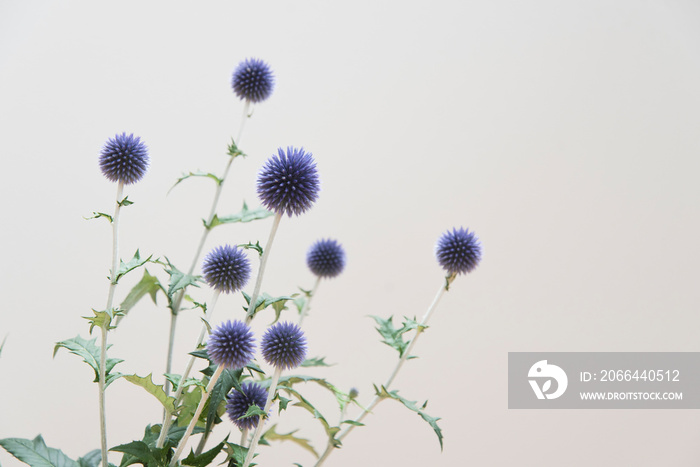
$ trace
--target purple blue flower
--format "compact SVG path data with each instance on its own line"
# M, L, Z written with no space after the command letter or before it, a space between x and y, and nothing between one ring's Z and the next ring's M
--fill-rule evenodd
M288 322L280 322L267 329L262 339L261 346L263 357L268 363L278 368L285 369L291 369L297 367L304 361L307 351L307 343L305 335L298 325Z
M250 278L251 272L251 268L250 263L243 249L240 249L236 246L224 245L215 248L205 257L202 268L204 278L211 287L221 292L226 293L236 292L244 287Z
M287 147L286 153L282 148L278 148L278 155L273 155L268 159L258 175L257 188L258 195L262 202L268 209L278 213L285 213L289 216L301 214L310 208L317 199L320 188L320 184L315 161L310 153L306 153L302 148Z
M274 76L270 67L262 60L254 58L248 58L239 64L233 73L232 82L232 87L235 93L239 98L247 100L254 103L266 100L272 93L274 86Z
M99 158L100 169L106 178L114 182L121 182L125 184L132 184L140 180L144 175L148 169L150 160L147 147L140 137L136 137L132 134L121 133L111 138L103 145Z
M241 386L242 391L234 390L227 396L226 412L233 423L241 430L249 430L255 428L258 424L260 418L258 415L242 418L247 412L251 405L256 405L263 411L268 395L268 391L257 383L252 383L244 382Z
M436 248L436 255L440 266L450 274L459 274L471 272L478 264L481 259L482 253L481 245L479 240L474 233L461 227L459 229L455 228L450 231L445 232L438 241Z
M221 324L213 330L206 345L207 352L211 360L218 365L233 369L237 369L245 367L253 358L255 349L255 343L252 330L248 325L241 321L228 321Z
M327 278L331 278L337 276L343 271L345 264L345 252L342 246L336 240L330 239L321 239L312 245L307 254L306 260L309 268L316 276Z

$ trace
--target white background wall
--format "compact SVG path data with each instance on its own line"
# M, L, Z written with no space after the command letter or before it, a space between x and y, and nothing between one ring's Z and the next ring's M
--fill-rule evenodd
M304 264L305 249L319 237L339 238L348 251L348 268L339 279L323 282L306 325L311 351L338 365L320 372L342 388L358 387L364 404L392 368L396 353L380 342L368 314L421 316L443 279L432 249L442 231L460 224L476 230L484 245L484 261L472 275L459 277L446 297L395 386L406 398L429 401L428 413L442 417L446 450L441 454L433 431L414 414L389 401L379 406L364 428L356 429L327 465L688 466L700 463L700 414L693 410L517 411L507 409L507 351L699 351L700 175L700 4L693 1L466 1L116 2L3 0L0 4L0 124L2 236L0 339L8 335L0 360L0 438L42 436L75 458L98 446L97 389L88 366L63 350L52 360L53 343L88 332L83 316L105 305L111 236L105 220L84 221L92 211L111 211L115 188L98 172L97 157L103 141L123 130L141 135L151 149L152 170L127 193L136 203L122 215L122 252L165 255L184 269L190 262L214 188L209 180L189 181L167 194L175 179L185 170L223 171L226 144L238 127L243 106L230 90L230 76L238 61L250 56L265 58L275 70L277 86L270 100L256 107L241 144L250 157L236 162L224 191L220 213L237 212L243 198L255 206L255 173L279 146L302 145L316 156L324 190L310 213L282 221L263 288L279 296L314 283ZM145 302L110 336L113 356L125 359L121 372L162 373L169 312ZM122 379L108 391L109 444L139 440L146 423L159 423L160 411L151 396ZM206 247L266 238L270 219L252 225L217 227ZM260 465L314 464L309 454L293 445L262 449ZM193 311L181 319L175 369L181 371L200 324ZM290 410L280 428L298 427L321 448L323 432L304 412ZM219 319L240 317L240 295L220 301ZM116 293L120 300L140 274L134 274ZM332 400L318 403L335 420ZM0 449L2 466L18 464ZM197 299L208 300L206 288L192 292Z

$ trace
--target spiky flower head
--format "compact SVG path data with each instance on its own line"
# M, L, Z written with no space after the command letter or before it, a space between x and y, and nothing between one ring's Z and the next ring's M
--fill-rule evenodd
M245 367L254 357L255 343L252 330L248 325L241 321L225 321L212 331L206 346L207 352L211 360L218 365L228 368L237 369Z
M211 287L223 293L228 293L235 292L243 288L249 279L251 274L251 268L250 263L243 249L240 249L236 246L231 246L227 244L215 248L205 257L202 268L204 278Z
M320 184L315 161L310 153L306 153L303 148L288 147L286 153L282 148L278 148L278 155L274 155L269 158L258 174L257 187L258 196L267 208L278 213L285 213L289 216L301 214L310 208L317 199L320 188Z
M442 268L446 270L449 274L459 274L471 272L478 264L481 259L482 254L481 245L479 240L475 233L461 227L459 229L455 228L450 231L445 232L440 238L436 246L436 253L437 259Z
M307 351L307 343L305 335L298 325L288 322L280 322L267 329L262 339L261 346L263 357L268 363L278 368L285 369L291 369L297 367L304 361Z
M331 278L337 276L343 271L345 264L345 252L342 246L336 240L330 239L321 239L312 245L307 254L306 260L309 268L316 276L327 278Z
M268 396L268 391L257 383L252 383L244 382L241 386L242 391L234 390L227 396L226 412L233 423L241 430L249 430L257 426L260 418L258 415L242 418L247 412L249 407L254 404L263 410Z
M232 87L235 93L240 99L244 99L254 103L266 100L271 94L274 87L274 76L271 69L268 64L259 59L253 58L248 58L240 63L234 71L232 79Z
M99 158L99 162L100 168L104 176L111 181L116 182L122 182L125 184L132 184L140 180L146 172L149 166L149 158L148 149L145 144L140 138L130 134L123 133L121 134L116 134L114 138L110 138L103 146Z

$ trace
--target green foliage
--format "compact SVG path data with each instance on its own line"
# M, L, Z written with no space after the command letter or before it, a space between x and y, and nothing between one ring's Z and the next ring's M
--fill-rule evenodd
M117 204L122 207L130 206L130 205L134 204L132 201L128 200L128 196L126 196L123 200L119 201L117 201Z
M149 294L154 304L157 304L157 292L160 291L166 292L156 276L152 276L147 269L144 269L144 274L142 278L131 290L119 306L119 308L124 315L128 313L145 295Z
M302 408L310 413L315 419L319 420L325 431L331 444L335 447L340 447L341 442L335 438L340 429L338 426L331 426L323 415L305 398L295 389L290 386L284 386L280 385L279 389L284 391L297 400L294 404L294 406Z
M235 142L232 137L231 142L228 146L227 154L230 156L234 158L239 156L243 157L247 157L247 155L240 150L237 146Z
M210 223L204 221L204 225L207 229L211 229L219 225L234 223L245 223L266 218L275 214L261 206L252 210L248 208L247 204L244 202L241 211L235 214L224 216L219 216L215 214Z
M132 441L132 442L124 444L111 448L110 451L120 452L124 453L120 467L125 467L132 464L141 463L146 466L150 466L165 465L165 460L162 452L156 452L164 450L156 449L152 450L147 443L140 441Z
M377 323L379 325L376 329L383 338L383 342L398 351L401 358L411 342L409 341L404 341L403 334L412 330L417 330L417 332L421 332L428 327L426 326L422 326L413 319L405 318L403 325L399 328L394 327L392 320L393 318L384 319L377 316L371 316ZM416 357L409 356L409 359Z
M282 310L286 309L286 303L291 300L294 300L296 294L292 294L291 296L284 296L274 297L266 293L262 293L256 300L256 307L253 316L271 305L275 312L275 319L272 324L276 323L279 319ZM250 307L250 296L244 292L242 293L246 302ZM247 312L249 308L245 308Z
M334 365L328 364L325 361L325 357L316 357L314 358L308 358L304 360L300 366L303 367L329 367Z
M243 369L232 370L230 369L225 369L217 381L212 390L208 403L209 407L207 413L205 430L210 431L215 423L219 420L220 415L225 411L226 395L234 388L241 391L240 380Z
M243 466L249 449L233 443L226 442L223 450L227 453L227 457L225 461L229 463L227 467L239 467ZM257 464L251 462L250 466L253 466Z
M100 218L106 218L111 224L113 221L113 217L110 215L105 213L99 212L93 212L93 216L89 217L84 217L84 219L89 220Z
M137 249L132 259L127 262L120 260L120 265L117 272L116 278L113 278L112 282L117 283L121 277L122 277L133 270L138 268L151 261L152 255L151 255L144 259L142 259L140 255L140 251Z
M263 249L258 240L256 243L254 244L251 242L244 244L238 244L237 246L241 248L247 249L251 249L255 250L261 257L263 254Z
M16 458L32 467L97 467L101 460L101 454L99 450L92 451L76 461L69 458L61 451L57 449L47 447L41 435L39 435L32 440L13 438L8 438L0 440L0 445Z
M96 338L91 340L87 340L79 336L75 338L59 342L55 346L53 354L54 358L59 348L65 348L71 353L80 357L89 365L91 366L95 373L94 383L99 381L100 367L100 348L95 344ZM112 358L106 358L106 372L105 387L109 386L110 383L122 376L120 373L111 373L112 369L124 360ZM107 345L108 350L112 345Z
M299 375L290 375L286 376L281 376L277 385L291 388L294 385L300 383L306 383L311 382L319 385L333 394L341 409L351 400L348 394L342 391L329 382L322 378Z
M7 340L7 336L5 336L5 337L0 345L0 357L3 349Z
M205 467L212 463L216 457L222 450L228 438L228 435L222 442L210 450L198 456L195 456L194 452L191 451L187 457L181 461L182 465L185 465L197 467Z
M82 317L87 320L90 324L89 331L91 335L94 327L100 328L104 326L106 330L111 330L116 328L116 323L112 327L112 321L116 318L123 316L123 313L118 309L112 309L104 311L98 311L93 309L94 316Z
M176 410L174 397L166 395L163 386L157 385L152 381L152 374L150 374L146 377L140 377L136 375L124 375L123 378L132 383L145 389L150 394L154 396L163 406L168 414L172 414Z
M308 439L298 437L293 435L299 430L294 430L288 433L280 433L276 432L277 425L275 424L266 431L262 436L262 438L268 441L289 441L294 443L313 454L317 459L319 455L310 443Z
M423 411L427 405L427 401L425 401L421 407L416 406L416 401L410 401L398 395L398 390L388 391L383 385L380 389L375 386L375 391L378 396L382 398L390 398L399 401L407 408L415 412L424 420L428 423L437 435L442 452L443 446L443 437L441 429L437 424L439 417L432 417L428 415Z
M183 174L175 183L170 189L169 192L179 184L185 180L194 177L203 177L212 179L217 185L221 185L224 181L218 177L214 174L200 171L191 172L191 171L187 174Z
M167 265L165 272L169 274L170 278L166 294L171 305L174 299L174 294L179 291L191 285L199 288L197 282L201 281L200 276L190 275L178 270L166 257Z

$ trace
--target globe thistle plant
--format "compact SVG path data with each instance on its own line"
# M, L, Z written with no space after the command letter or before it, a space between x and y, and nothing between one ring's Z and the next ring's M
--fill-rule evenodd
M220 292L225 293L235 292L242 289L249 280L251 273L251 267L250 262L243 249L240 249L236 246L224 245L215 248L206 256L202 268L203 274L205 279L210 286Z
M286 151L281 148L278 149L278 154L269 158L259 173L257 184L258 195L265 207L279 214L284 212L289 216L301 214L309 209L317 199L320 188L320 184L315 161L310 153L305 152L303 148L288 147Z
M235 390L230 393L227 397L226 412L233 423L241 430L247 430L257 427L260 416L250 416L242 418L247 412L249 407L254 404L263 410L268 396L268 391L257 383L248 383L246 382L241 385L241 391Z
M268 329L262 339L261 346L262 353L265 361L279 369L290 369L298 367L304 361L307 351L307 342L304 334L300 327L295 324L288 322L281 322L274 325Z
M329 278L338 276L343 270L345 266L345 252L342 246L336 240L328 239L321 239L312 245L308 252L306 257L307 265L312 272L318 277Z
M237 320L223 323L213 330L207 343L207 352L212 361L218 365L228 368L235 369L243 368L253 359L255 347L253 333L250 327L246 324Z
M136 137L132 134L121 133L116 135L108 140L103 146L100 154L99 161L100 168L104 176L111 181L116 182L120 182L127 185L132 184L140 180L146 172L149 166L150 161L147 147L140 137Z
M450 231L445 232L438 241L436 248L436 253L437 259L441 267L446 270L449 275L453 275L467 273L471 272L478 264L481 259L482 252L480 242L474 233L461 227L459 229L455 228Z
M253 58L248 58L240 63L234 71L232 79L232 87L235 94L240 98L255 103L266 100L272 93L274 86L274 76L271 69L268 64L259 59Z

